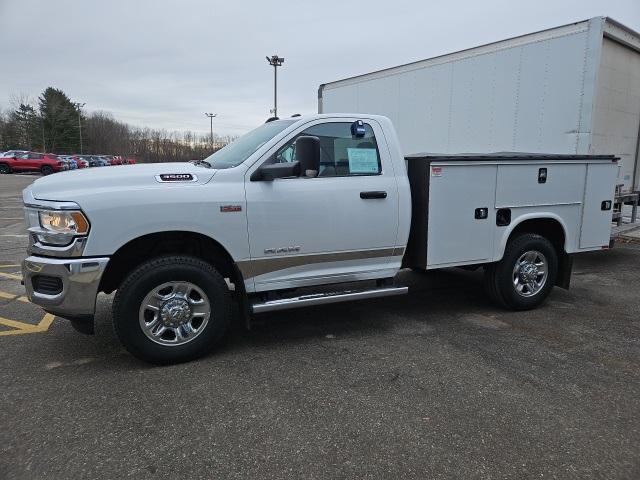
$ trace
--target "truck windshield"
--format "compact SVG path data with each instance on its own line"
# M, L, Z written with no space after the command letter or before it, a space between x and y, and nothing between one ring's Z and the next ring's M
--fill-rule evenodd
M297 121L298 120L278 120L263 124L263 125L251 131L204 159L205 162L215 169L225 169L237 166L242 163L259 148L276 135Z

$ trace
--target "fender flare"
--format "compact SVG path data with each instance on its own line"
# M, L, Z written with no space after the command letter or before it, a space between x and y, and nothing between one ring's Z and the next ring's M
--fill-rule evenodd
M529 213L520 215L505 229L499 242L498 247L495 252L494 259L493 261L498 261L502 259L508 241L515 229L524 222L530 220L545 220L547 219L554 220L562 227L564 238L564 243L563 248L566 253L567 249L567 225L559 215L549 212L543 213Z

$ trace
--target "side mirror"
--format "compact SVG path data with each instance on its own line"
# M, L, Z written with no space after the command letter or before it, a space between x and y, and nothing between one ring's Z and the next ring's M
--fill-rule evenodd
M318 175L320 167L320 141L318 137L312 136L301 136L297 138L295 151L296 155L296 159L300 164L300 171L302 176L309 177L315 177Z
M267 164L262 166L251 175L250 180L253 181L271 181L278 178L296 177L300 175L300 162L294 161L295 162L290 162Z

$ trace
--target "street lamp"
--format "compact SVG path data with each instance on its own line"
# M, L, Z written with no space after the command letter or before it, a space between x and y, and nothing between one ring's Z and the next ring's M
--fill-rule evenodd
M272 111L274 117L277 117L277 67L281 66L285 59L276 55L269 57L267 56L266 58L269 64L274 67L274 107Z
M42 150L43 154L46 153L45 133L44 117L45 116L41 113L40 117L42 130L42 136L43 148Z
M213 117L214 119L217 115L218 114L210 113L205 113L205 117L206 116L210 118L210 138L211 146L213 149Z
M74 105L76 108L78 112L78 124L79 128L80 144L80 154L84 153L83 152L82 132L81 127L81 108L85 106L86 104L87 103L83 103L75 102Z

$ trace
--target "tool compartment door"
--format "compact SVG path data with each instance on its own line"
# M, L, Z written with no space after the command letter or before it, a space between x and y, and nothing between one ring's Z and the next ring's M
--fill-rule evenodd
M617 172L617 167L615 163L587 165L587 170L580 240L580 249L608 246L610 240L612 216L612 208L607 209L603 202L613 202Z
M505 208L560 205L579 205L583 200L584 184L586 165L574 163L544 163L528 164L524 163L520 165L514 164L498 165L496 196L496 208Z
M427 245L427 267L432 268L459 264L482 263L491 259L493 252L493 230L495 226L495 211L493 207L495 202L496 165L478 164L444 165L432 164L430 170ZM486 209L486 218L476 218L476 209Z

